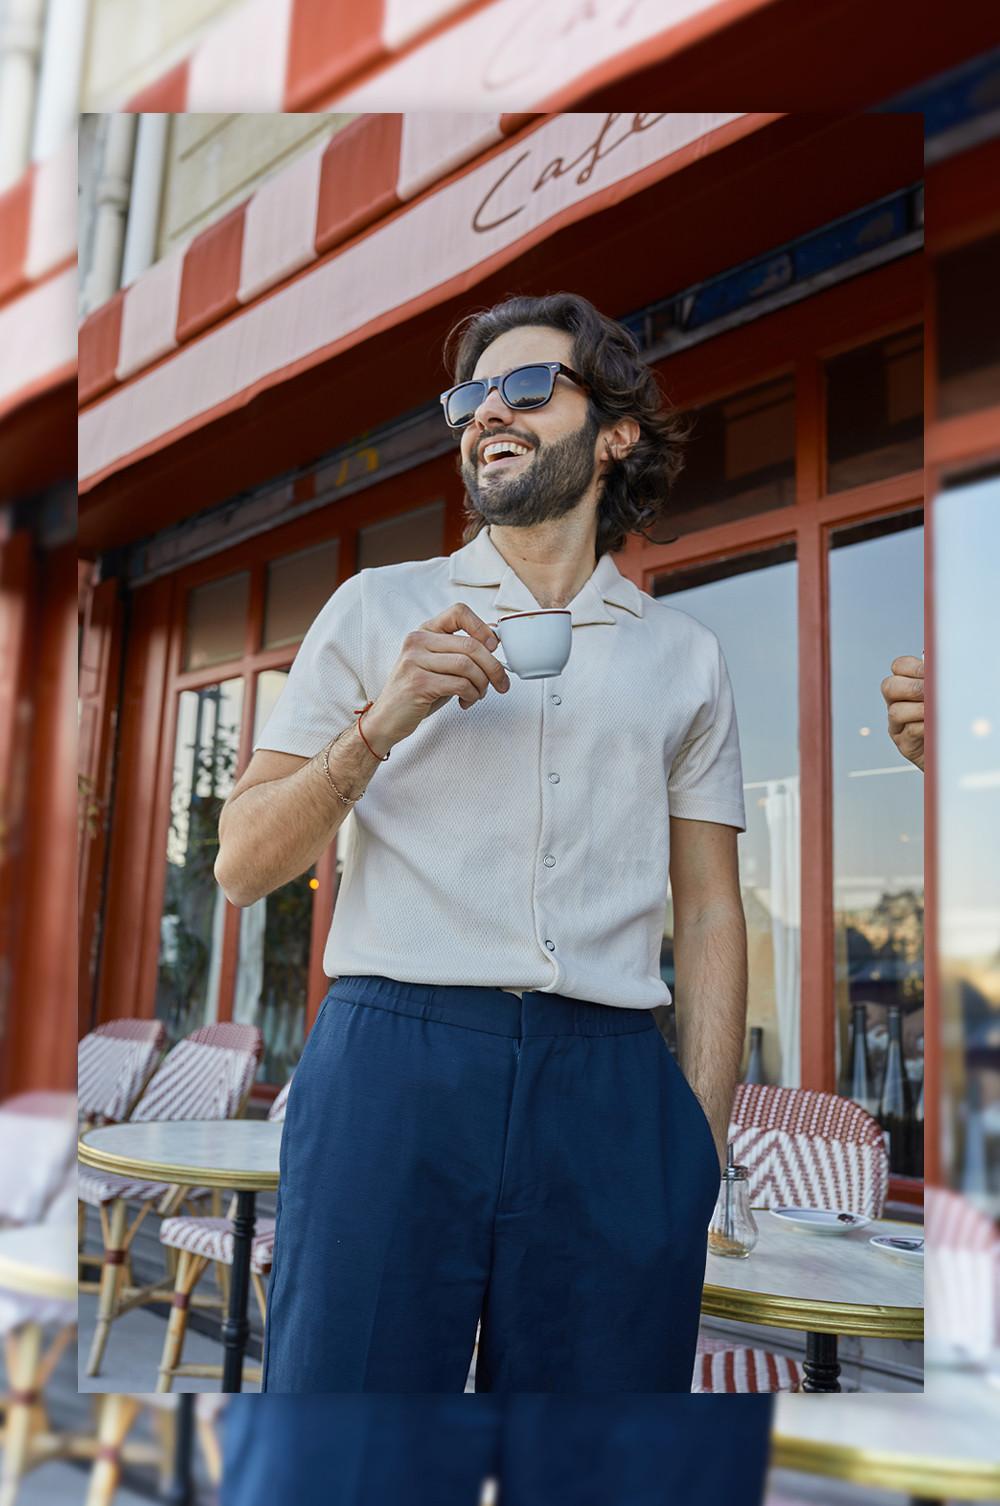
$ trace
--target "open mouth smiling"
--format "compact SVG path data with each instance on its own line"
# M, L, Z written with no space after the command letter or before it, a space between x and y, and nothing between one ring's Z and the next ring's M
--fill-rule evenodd
M519 441L508 439L498 439L482 445L479 452L480 467L493 467L511 463L531 453L531 447Z

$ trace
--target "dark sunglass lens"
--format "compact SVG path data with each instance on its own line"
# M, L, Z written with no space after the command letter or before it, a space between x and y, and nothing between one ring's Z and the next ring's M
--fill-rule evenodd
M535 365L518 368L508 374L504 383L504 396L508 407L515 409L537 407L545 403L551 397L553 380L551 371L546 366Z
M455 427L463 427L471 421L477 408L483 400L484 392L484 383L479 381L462 384L451 392L446 405L446 415L448 423Z

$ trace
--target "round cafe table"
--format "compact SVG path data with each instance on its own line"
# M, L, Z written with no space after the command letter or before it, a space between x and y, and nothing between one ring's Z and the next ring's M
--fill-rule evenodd
M866 1228L832 1236L798 1230L764 1210L753 1210L760 1237L749 1258L737 1259L708 1254L701 1310L708 1315L735 1321L794 1329L806 1332L805 1391L840 1392L837 1347L840 1334L915 1339L923 1339L923 1266L892 1257L871 1247L868 1239L875 1234L923 1235L922 1227L896 1221L874 1220Z
M241 1390L243 1364L249 1330L247 1314L251 1250L255 1224L255 1195L259 1191L278 1188L281 1123L255 1120L127 1123L92 1129L80 1136L79 1160L96 1169L148 1181L229 1189L237 1192L237 1208L233 1222L234 1246L228 1310L222 1328L224 1350L222 1391L235 1393Z
M853 1393L834 1405L817 1406L799 1394L782 1393L777 1397L770 1458L773 1466L904 1493L923 1503L957 1500L986 1501L1000 1500L1000 1460L995 1443L1000 1434L1000 1394L975 1373L927 1370L924 1393L889 1394Z
M0 1289L36 1298L75 1304L77 1296L77 1262L76 1231L73 1225L37 1225L0 1230Z

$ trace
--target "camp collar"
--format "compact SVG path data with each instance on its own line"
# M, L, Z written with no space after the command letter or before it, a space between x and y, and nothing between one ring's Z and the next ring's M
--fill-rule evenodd
M498 588L492 606L493 612L538 610L539 606L527 586L503 557L491 540L488 526L482 529L473 540L450 556L449 578L452 584ZM569 605L573 626L594 623L614 623L618 620L608 609L608 604L620 607L640 618L643 614L643 596L633 582L622 576L609 552L601 556L592 575Z

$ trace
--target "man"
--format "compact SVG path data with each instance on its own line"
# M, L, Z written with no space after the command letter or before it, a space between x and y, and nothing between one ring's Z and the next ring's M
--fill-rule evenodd
M512 299L458 329L454 387L442 396L446 420L460 436L468 522L465 545L447 557L363 570L340 585L305 637L282 696L222 814L216 876L231 901L247 906L312 865L351 809L355 815L324 964L332 983L296 1071L285 1122L264 1363L265 1391L462 1391L479 1323L477 1391L688 1391L692 1375L706 1247L745 1029L746 944L737 868L737 833L745 827L739 749L729 679L715 635L622 577L611 554L660 513L679 465L680 421L668 411L628 332L575 295ZM558 678L518 682L493 654L500 615L563 606L572 610L572 656ZM671 998L658 970L669 862L680 1007L678 1068L660 1036L652 1011Z
M224 1465L220 1506L270 1506L279 1501L304 1506L382 1506L394 1501L410 1506L644 1506L755 1506L763 1500L770 1441L771 1396L745 1395L722 1402L699 1396L643 1397L542 1397L307 1396L233 1397L223 1420Z

